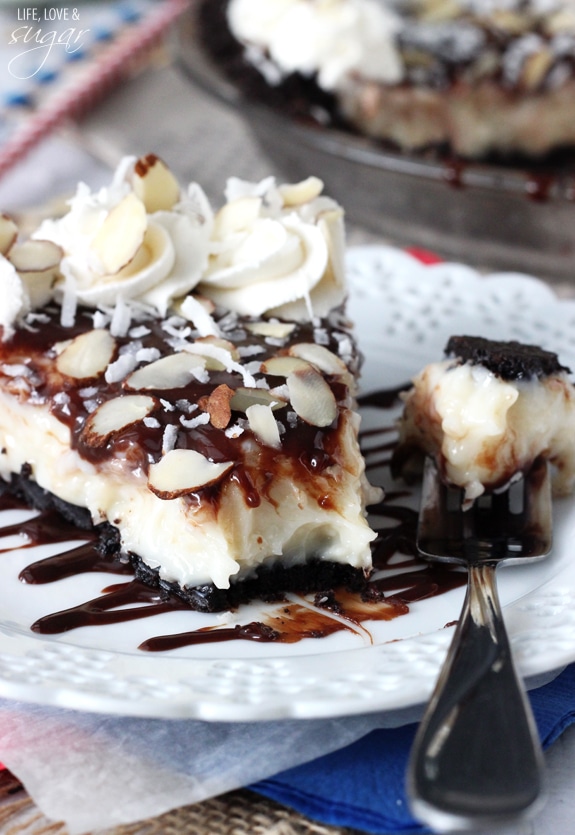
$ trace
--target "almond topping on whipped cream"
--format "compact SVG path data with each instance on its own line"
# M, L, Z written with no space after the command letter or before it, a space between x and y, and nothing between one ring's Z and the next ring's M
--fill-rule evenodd
M205 336L219 335L207 304L216 304L242 315L287 317L300 321L322 316L342 302L345 294L343 268L344 231L342 210L334 200L322 195L323 185L315 176L298 184L278 185L272 176L256 184L232 178L227 183L225 204L215 212L200 186L195 183L180 189L166 164L152 154L139 160L129 156L121 161L109 186L93 192L80 183L64 217L44 220L26 245L32 255L51 262L45 269L36 268L47 277L40 292L32 292L29 273L11 254L21 252L14 221L3 216L0 225L4 253L0 267L0 282L7 290L0 300L0 321L7 339L17 321L52 298L62 305L63 323L72 324L78 304L96 308L128 305L149 308L163 316L179 303L183 314L197 324Z

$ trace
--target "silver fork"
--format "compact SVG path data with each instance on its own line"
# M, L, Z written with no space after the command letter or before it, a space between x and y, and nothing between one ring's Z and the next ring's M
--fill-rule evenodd
M408 769L408 792L414 814L437 831L445 832L501 825L533 813L540 806L544 781L543 757L532 713L521 681L516 672L498 598L495 571L501 561L529 561L549 555L552 543L551 490L547 463L540 458L522 480L503 492L478 499L470 510L461 511L462 491L444 487L432 460L426 460L418 533L418 550L425 559L464 564L468 570L468 585L464 605L448 654L416 736Z

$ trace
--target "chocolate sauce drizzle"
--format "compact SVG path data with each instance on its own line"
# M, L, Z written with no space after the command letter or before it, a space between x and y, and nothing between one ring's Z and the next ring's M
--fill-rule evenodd
M372 544L374 573L359 592L337 587L297 599L293 595L263 608L262 620L231 627L212 625L177 634L157 635L146 639L138 648L151 652L171 650L186 646L246 639L261 643L294 643L307 638L320 638L345 630L369 636L368 630L361 625L366 621L390 620L408 613L413 602L439 595L465 584L465 573L454 567L427 564L418 559L415 541L417 512L402 502L411 494L409 490L387 491L383 501L370 509L372 524L378 536ZM136 579L131 563L108 553L101 547L97 530L80 530L54 510L44 510L30 520L0 528L0 536L19 534L23 541L20 547L81 540L81 544L26 566L18 575L22 582L35 585L52 583L82 573L99 572L130 577L127 581L110 584L102 589L101 595L69 609L47 614L31 625L32 631L43 635L64 633L79 627L121 623L176 611L186 611L190 608L177 596L149 586ZM365 452L368 468L388 467L394 445L392 422L361 434L361 443L370 442ZM360 405L388 409L397 403L399 393L407 387L401 386L391 390L379 391L361 398ZM29 508L26 504L6 492L0 498L0 510Z

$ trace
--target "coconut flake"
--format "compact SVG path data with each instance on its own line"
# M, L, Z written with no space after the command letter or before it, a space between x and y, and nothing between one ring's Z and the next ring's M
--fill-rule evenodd
M134 370L137 364L136 355L126 352L119 356L117 360L109 365L105 373L105 379L108 384L119 382L125 378L130 373Z
M162 454L165 454L175 448L178 435L178 427L174 424L167 424L164 430L162 441Z
M256 387L256 382L253 376L247 371L246 367L234 361L229 351L219 346L208 343L192 343L185 346L185 349L190 353L197 354L215 359L222 363L229 373L236 372L242 376L246 387Z
M30 377L32 374L32 370L27 366L23 364L2 364L1 369L2 373L9 377L15 378L16 377Z
M93 323L94 329L103 329L107 328L111 320L111 318L109 314L101 310L96 310L93 316Z
M135 353L135 357L138 362L142 362L149 363L154 361L160 358L161 354L160 349L153 347L148 348L142 348L138 349Z
M65 280L64 283L62 300L61 305L61 315L60 320L63 327L72 327L75 323L78 299L77 294L76 282L72 272L68 267L66 259L63 259L61 263L60 268Z
M194 429L199 426L208 424L210 420L210 415L206 412L204 412L191 419L184 418L183 414L180 418L180 422L182 426L188 429Z
M226 429L224 433L227 438L234 439L239 437L243 434L245 430L244 426L240 425L239 421Z
M287 340L286 338L282 338L267 336L264 340L266 344L267 344L273 347L282 347L286 344Z
M254 344L252 345L242 345L237 348L239 356L243 358L256 355L260 353L265 353L265 348L261 345Z
M133 339L140 339L150 334L151 333L151 329L145 325L139 325L130 329L128 335Z
M112 318L110 325L110 331L113 336L123 337L126 336L131 325L131 320L132 316L130 307L121 296L119 296L113 311Z
M184 300L180 306L181 311L195 326L200 336L220 336L221 332L219 327L203 305L192 295L188 295Z

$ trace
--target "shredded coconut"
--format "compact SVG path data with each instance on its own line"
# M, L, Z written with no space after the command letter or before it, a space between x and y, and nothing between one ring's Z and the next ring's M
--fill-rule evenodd
M290 427L294 427L297 425L298 419L296 412L291 410L287 412L286 417L288 423Z
M90 386L92 387L87 387L80 389L78 393L83 399L87 399L92 398L98 393L98 388L94 386Z
M174 424L167 424L164 431L162 441L162 453L165 454L175 448L178 435L178 427Z
M75 322L77 307L77 298L76 283L74 278L66 263L66 259L62 259L60 266L61 271L65 278L63 292L61 307L61 323L63 327L72 327Z
M210 415L206 412L200 414L193 418L187 419L183 416L180 417L180 422L182 426L189 429L193 429L199 426L209 423L210 419Z
M258 359L258 361L252 361L248 363L244 366L248 372L253 375L258 374L261 370L261 363Z
M121 337L126 336L130 328L132 315L130 307L121 296L119 296L114 309L110 326L110 331L113 336Z
M245 432L245 428L238 423L235 424L227 428L224 433L227 438L233 439L237 438Z
M157 418L150 416L146 416L143 421L144 425L148 427L149 428L159 428L160 424Z
M161 353L159 349L154 347L149 348L142 348L136 351L135 356L137 362L153 362L161 357Z
M151 333L151 329L145 325L139 325L130 329L129 334L130 338L135 339L140 339L150 334Z
M196 327L200 336L220 336L221 332L218 326L206 309L193 295L188 295L181 304L181 311Z
M137 363L136 356L133 354L127 352L120 355L116 361L108 365L104 376L107 383L111 384L122 380L136 368Z
M87 413L92 413L98 408L99 404L98 400L92 399L87 399L82 402Z
M181 399L176 401L176 405L180 410L185 412L189 414L197 410L198 406L186 399Z
M237 372L244 378L244 384L248 387L256 387L256 382L252 375L248 372L244 366L234 361L229 351L219 346L208 343L193 343L185 345L185 349L190 353L208 357L215 359L222 363L228 372Z
M96 310L93 315L93 325L95 329L103 329L107 328L111 320L111 318L108 314L101 310Z
M23 364L3 364L1 367L1 371L7 376L15 378L16 377L30 377L32 374L32 370L27 366Z
M237 349L239 354L241 358L252 356L265 352L265 348L260 345L254 344L252 345L240 345Z

